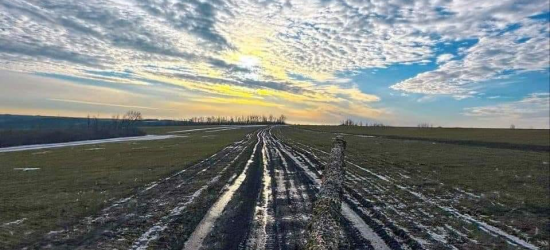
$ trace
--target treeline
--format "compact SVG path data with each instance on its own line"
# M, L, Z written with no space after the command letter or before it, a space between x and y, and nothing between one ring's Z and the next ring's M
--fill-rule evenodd
M114 138L118 137L137 136L145 135L146 133L138 128L137 126L142 119L141 113L136 111L130 111L122 116L117 115L112 117L108 123L95 117L88 116L85 123L78 126L74 126L67 128L30 129L14 129L0 130L0 147L5 147L25 145L53 143L87 140Z
M380 123L372 122L372 123L360 121L358 122L354 121L351 119L347 119L343 121L342 121L340 125L341 126L356 126L375 127L390 127L390 126Z
M391 126L383 124L384 123L371 122L373 123L365 122L361 121L357 122L351 119L346 119L340 123L340 126L355 126L374 127L391 127ZM434 128L434 125L429 123L421 123L416 126L419 128ZM440 127L439 127L437 128L442 128Z
M183 122L189 125L252 125L260 125L281 124L285 124L287 119L285 115L281 115L277 117L271 115L267 116L263 115L249 115L247 116L220 116L198 117L193 117L189 119L183 120Z
M139 119L130 123L122 116L117 115L110 118L89 117L63 117L41 116L11 115L0 115L0 130L7 129L33 129L73 129L77 128L79 129L86 128L99 130L100 129L114 129L118 130L124 127L165 126L207 125L258 125L285 124L287 118L283 115L278 116L268 115L230 116L213 116L195 117L187 119Z

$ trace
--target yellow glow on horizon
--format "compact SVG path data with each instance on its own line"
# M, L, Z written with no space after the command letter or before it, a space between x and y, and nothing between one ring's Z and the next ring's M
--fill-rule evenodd
M233 98L215 98L208 97L204 98L196 99L194 101L207 103L222 104L229 104L250 105L255 106L272 107L283 107L284 105L262 101L262 100L251 99Z

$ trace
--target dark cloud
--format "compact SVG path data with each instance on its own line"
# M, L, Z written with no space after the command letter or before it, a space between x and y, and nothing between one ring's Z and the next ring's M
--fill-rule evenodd
M188 60L196 60L196 55L180 51L172 40L148 26L145 20L137 15L130 15L122 8L103 8L109 3L101 0L84 2L40 0L28 5L26 2L15 1L10 3L4 2L0 3L5 8L11 13L25 16L40 23L46 22L51 29L60 27L68 31L68 39L93 41L93 44L88 44L89 50L98 49L98 45L102 43L121 48L127 48L139 52L180 58ZM49 46L45 47L35 43L10 49L9 53L20 53L31 56L35 55L39 56L52 55L51 58L86 64L90 64L92 60L85 61L79 60L82 56L70 51L71 44L60 44L56 47ZM7 50L15 45L2 42L0 46ZM65 55L76 56L76 59L64 58ZM104 51L91 51L100 54ZM33 40L41 39L38 37Z
M299 87L287 82L266 81L247 79L243 79L215 78L190 74L182 73L161 73L161 75L168 77L174 78L214 84L227 84L229 85L246 87L254 89L270 89L288 92L296 94L313 93L313 91L309 90Z
M243 80L242 83L243 85L248 87L263 88L267 88L282 91L288 92L296 94L313 93L313 91L302 88L291 84L292 83L284 82L267 81L247 80Z
M212 66L223 69L233 72L250 72L250 70L246 68L241 67L237 65L228 63L222 60L212 58L207 60Z
M12 54L19 54L31 57L32 58L36 57L40 57L44 59L52 59L57 60L89 66L100 67L99 60L95 57L93 57L68 50L66 48L55 46L40 44L32 44L32 45L10 41L9 39L1 38L0 36L0 52Z
M190 0L178 2L173 2L165 0L139 0L142 8L150 13L150 14L161 17L167 20L175 27L179 29L183 29L195 35L204 40L210 43L206 45L212 45L218 48L224 48L231 47L227 39L217 32L214 26L217 21L217 17L220 12L224 12L226 14L230 14L229 11L224 1L214 0L203 2L195 0Z

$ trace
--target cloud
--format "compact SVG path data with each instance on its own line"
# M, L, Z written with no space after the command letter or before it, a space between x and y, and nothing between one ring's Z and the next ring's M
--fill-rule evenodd
M449 61L454 58L454 55L450 54L443 54L439 56L438 56L436 60L437 63L440 64L445 63Z
M345 114L351 106L360 115L375 116L384 114L383 110L370 107L369 103L381 101L379 97L368 93L351 80L361 69L382 68L397 64L403 65L420 64L436 61L440 67L394 85L393 89L414 93L452 95L458 99L475 95L480 90L474 85L488 80L503 78L516 73L546 69L548 64L548 22L529 18L548 9L546 0L520 1L515 0L489 1L395 0L342 0L334 1L318 0L308 1L286 0L255 1L237 0L188 1L162 0L11 0L0 2L0 69L32 73L56 74L106 81L115 84L146 84L149 92L171 90L199 95L206 100L228 97L235 104L240 103L249 107L260 99L264 107L285 108L288 113L304 108L321 112L334 119L336 113ZM440 50L441 44L457 42L467 39L478 40L471 48L461 48L452 54ZM131 78L93 74L98 71L133 72ZM140 88L124 87L128 91L139 90L145 92ZM236 101L235 97L248 99Z
M544 127L547 128L550 126L550 121L548 118L550 111L550 93L532 93L521 100L514 102L504 103L490 106L474 107L465 109L464 115L484 119L495 119L519 124L526 126Z
M165 0L161 1L155 0L140 0L138 5L150 14L164 19L172 26L178 29L182 29L197 36L202 39L209 42L204 45L213 45L218 49L226 47L231 47L226 38L218 33L215 26L220 15L230 15L230 8L227 8L225 1L216 0L208 1L188 0L190 1L171 1Z
M549 29L547 22L524 21L521 28L498 35L480 38L478 43L462 52L464 57L460 60L448 61L435 70L423 73L394 85L390 88L414 93L454 95L458 97L471 95L476 88L476 84L495 79L502 79L523 72L548 70L549 61L548 52L550 48L548 36ZM530 38L523 42L522 38Z
M550 106L550 93L533 93L521 100L516 102L500 104L492 106L477 107L471 108L467 108L465 115L469 116L488 117L509 117L513 116L519 118L548 118Z
M266 1L218 0L205 2L196 0L182 2L169 0L92 0L84 2L71 0L16 0L1 3L0 12L9 28L5 38L14 41L26 42L35 46L37 51L49 44L62 45L65 50L87 56L111 65L138 59L149 61L195 60L211 62L212 66L222 68L231 65L223 57L223 52L230 51L246 52L251 47L270 55L259 59L290 72L294 71L310 76L330 75L334 72L374 67L384 67L397 63L421 63L433 57L436 44L441 42L470 38L477 38L495 34L521 20L538 13L547 7L545 1L532 1L528 4L520 4L510 0L491 3L475 1L460 2L432 1L354 1L350 0L334 1ZM32 42L25 34L33 34Z
M129 105L110 103L105 103L88 101L78 100L64 99L60 99L52 98L47 100L52 101L61 102L78 104L93 105L98 106L119 107L136 109L157 110L170 110L175 111L172 109L166 109L150 107L142 106Z

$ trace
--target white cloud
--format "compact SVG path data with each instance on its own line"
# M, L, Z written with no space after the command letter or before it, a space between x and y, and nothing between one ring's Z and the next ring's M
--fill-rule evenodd
M341 71L372 67L382 67L397 63L426 62L434 53L434 47L438 42L472 38L481 38L495 33L547 7L545 1L532 1L527 4L520 4L510 0L496 2L423 0L419 1L386 0L352 1L265 1L253 2L241 0L229 1L218 0L209 2L195 1L180 2L171 0L155 1L150 0L137 2L126 0L55 1L49 0L16 0L0 4L0 16L9 28L4 29L0 47L5 54L19 53L24 61L34 61L24 56L38 55L45 60L76 60L80 63L96 63L102 66L140 66L133 63L137 59L147 62L177 62L215 58L222 59L220 53L229 50L246 50L242 45L251 46L270 54L279 56L264 59L292 72L295 66L327 74ZM444 62L450 59L449 55L442 55L437 61ZM253 39L256 45L246 39Z
M474 117L481 119L496 120L518 125L525 127L541 127L548 128L550 125L549 115L550 111L550 93L534 93L527 96L523 99L515 102L505 103L489 106L466 108L464 115Z
M418 99L417 98L417 102L422 103L434 102L437 98L434 96L430 95L426 95L422 97Z
M437 63L440 64L445 63L449 61L454 58L454 55L450 54L443 54L439 56L438 56L436 60Z
M523 21L521 28L499 35L489 36L480 38L477 44L463 51L464 59L448 61L435 70L423 73L392 86L393 89L416 93L433 94L445 94L459 96L471 95L471 91L476 89L476 84L493 79L505 78L517 73L531 71L547 70L549 66L548 52L550 48L548 36L549 27L547 22ZM524 41L521 39L529 39Z

